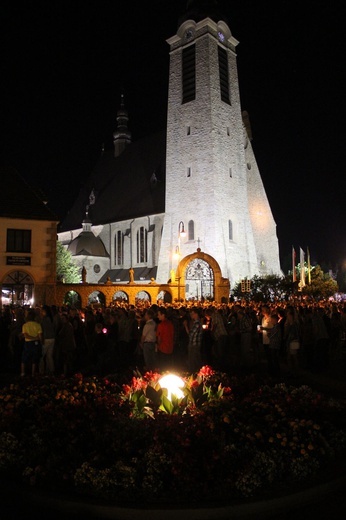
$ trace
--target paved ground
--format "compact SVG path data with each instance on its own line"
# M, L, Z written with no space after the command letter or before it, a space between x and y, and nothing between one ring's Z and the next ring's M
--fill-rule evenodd
M174 516L168 511L161 517L167 520L175 518L182 520L210 520L214 519L225 520L256 519L305 520L309 519L320 520L340 520L346 517L346 500L345 496L346 476L332 482L324 483L322 487L318 487L301 497L295 496L282 502L282 507L275 505L267 507L256 506L247 510L231 512L212 510L207 513L184 512L180 512ZM112 518L116 520L153 518L153 516L144 511L139 511L137 515L122 514L117 511L85 510L78 507L72 508L66 508L64 504L50 503L34 503L20 491L7 486L5 481L0 487L0 520L22 520L33 517L37 520L45 519L56 520L63 518L74 520L99 520L107 518ZM318 374L303 370L293 379L288 376L285 365L282 366L287 381L295 385L306 384L328 395L346 399L346 355L340 358L331 360L329 369L323 374ZM13 374L0 374L0 385L5 384L13 378ZM266 367L263 362L258 370L266 371Z

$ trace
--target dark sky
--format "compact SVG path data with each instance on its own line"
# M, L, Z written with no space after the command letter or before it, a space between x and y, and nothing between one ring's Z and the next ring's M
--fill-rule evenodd
M35 187L40 188L47 194L50 206L61 220L72 204L101 151L102 143L111 144L122 88L130 119L129 125L134 140L165 127L168 85L169 47L165 40L176 33L178 16L185 10L186 0L155 0L143 2L91 1L15 2L8 0L2 4L1 26L2 76L1 154ZM240 92L242 109L249 112L253 135L253 147L277 227L282 267L290 267L291 247L309 249L312 262L333 268L346 259L345 207L346 181L344 161L346 136L344 121L346 84L345 62L343 51L345 8L342 0L329 2L291 1L227 0L225 12L233 35L240 42L237 49Z

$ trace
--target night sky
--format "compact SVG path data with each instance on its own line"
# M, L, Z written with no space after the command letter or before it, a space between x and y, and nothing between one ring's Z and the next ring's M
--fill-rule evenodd
M1 109L1 153L3 160L12 164L29 183L46 194L51 208L62 221L101 153L102 145L111 146L122 90L130 119L129 125L134 141L157 130L165 128L168 86L169 47L165 40L176 33L178 19L186 6L186 0L155 0L144 2L93 1L87 2L74 1L20 2L7 1L2 4L1 43L2 54ZM282 267L285 271L290 268L291 248L310 250L311 262L334 269L346 260L345 211L346 181L344 161L346 136L345 121L346 66L343 51L344 29L344 4L341 0L319 3L306 0L297 2L291 1L228 0L224 9L233 35L240 42L237 49L241 107L249 113L253 136L252 144L277 227Z

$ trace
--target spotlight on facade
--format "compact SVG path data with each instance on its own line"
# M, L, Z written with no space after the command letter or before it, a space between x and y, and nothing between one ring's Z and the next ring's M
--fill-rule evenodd
M158 382L161 387L167 389L167 397L170 401L173 394L175 396L178 398L184 397L184 392L180 389L183 388L185 384L183 380L179 376L172 374L167 374L160 378Z

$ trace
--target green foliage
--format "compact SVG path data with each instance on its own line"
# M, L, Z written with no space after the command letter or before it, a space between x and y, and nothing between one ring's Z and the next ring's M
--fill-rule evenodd
M80 297L78 293L74 291L69 291L65 294L64 301L64 305L67 305L71 307L80 308Z
M237 283L233 290L233 295L239 298L249 299L253 301L272 301L275 299L285 300L290 296L298 292L298 282L292 283L292 273L285 276L269 275L261 277L256 275L251 279L251 291L245 294L241 291L241 282ZM319 265L313 266L310 271L311 275L311 284L308 283L308 274L307 265L304 265L306 284L301 293L318 299L327 298L338 292L338 283L333 279L329 273L325 273ZM301 267L298 263L297 270L297 279L299 280Z
M173 412L179 400L167 398L165 388L159 393L158 379L162 374L150 373L137 375L126 385L112 377L98 378L75 374L72 378L48 377L34 379L22 378L0 389L0 477L14 486L70 495L78 500L82 497L114 505L136 507L140 504L146 509L158 506L176 507L222 505L227 501L269 497L281 490L295 491L300 486L321 482L321 478L342 467L346 450L346 404L344 399L333 399L305 385L297 387L283 383L272 385L264 378L251 375L230 377L205 366L195 375L184 381L197 400L206 394L212 398L196 408L189 401L188 408L179 407L179 412ZM151 407L161 394L162 404L153 414L154 420L141 419L135 412Z
M122 400L130 404L132 416L141 419L148 417L155 419L157 412L163 412L170 415L183 414L188 411L200 409L206 404L211 402L218 401L224 397L224 386L221 382L217 385L213 384L212 379L216 373L209 367L205 365L197 375L193 374L186 379L184 387L182 388L183 396L179 397L173 394L169 397L167 388L161 388L158 380L161 374L156 373L148 373L143 376L137 371L135 372L136 376L132 380L132 385L123 385L123 391L121 395Z
M329 273L324 273L320 266L316 265L311 271L311 284L304 287L302 293L306 294L315 298L327 298L334 295L338 290L338 285L336 281L331 277Z
M245 297L254 301L269 301L275 298L284 299L287 295L292 293L292 285L288 277L281 277L277 275L272 275L260 276L256 275L250 280L251 291L244 295L241 290L241 283L236 284L233 291L234 296L239 297Z
M159 409L164 412L168 414L176 414L180 413L182 404L183 398L179 398L174 395L173 394L169 400L167 394L167 389L161 389L163 390L161 403Z
M80 270L78 266L72 261L72 256L58 240L57 242L57 249L56 266L57 264L56 273L57 281L67 283L79 283L81 279Z

